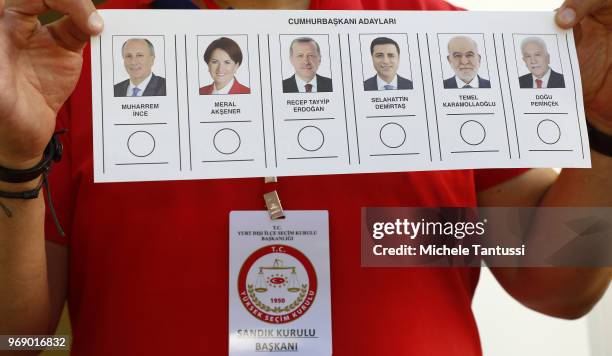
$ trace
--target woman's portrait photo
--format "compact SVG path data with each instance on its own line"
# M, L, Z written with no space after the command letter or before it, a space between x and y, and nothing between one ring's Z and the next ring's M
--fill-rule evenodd
M204 53L203 58L208 68L208 72L213 82L200 88L198 94L203 95L232 94L250 94L250 88L240 83L237 78L236 74L243 62L243 54L241 48L233 39L226 37L220 37L209 44Z

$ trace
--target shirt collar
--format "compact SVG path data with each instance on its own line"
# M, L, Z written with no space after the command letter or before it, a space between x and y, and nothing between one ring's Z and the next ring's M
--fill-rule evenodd
M217 88L213 81L213 89L212 94L229 94L230 91L234 84L235 80L235 78L234 77L223 89L219 90Z
M479 79L477 74L469 83L466 83L464 82L456 76L455 77L456 82L457 84L457 88L462 88L467 85L470 85L472 89L473 88L479 88Z
M312 92L317 92L317 78L315 74L315 76L310 82L306 82L303 80L296 74L295 77L296 83L300 92L305 92L305 85L310 83L313 87L312 88Z
M137 87L140 89L139 96L144 92L148 85L151 79L152 79L153 73L151 73L145 80L138 85L137 86L132 83L131 80L127 90L128 95L131 96L132 91L133 93L133 88Z
M388 83L381 78L381 77L377 75L377 82L378 90L385 90L385 85L391 85L395 88L393 89L398 89L398 80L397 75L395 75L392 81Z
M550 66L547 71L543 77L541 78L542 82L542 88L547 88L547 87L551 73L551 71ZM532 74L532 88L537 88L536 79L539 79Z

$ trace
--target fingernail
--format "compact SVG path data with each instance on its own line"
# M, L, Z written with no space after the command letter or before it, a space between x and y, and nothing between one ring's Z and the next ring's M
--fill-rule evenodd
M573 9L569 8L564 8L559 15L559 20L563 23L568 25L572 24L575 20L576 16L576 12Z
M90 14L90 15L88 19L88 25L91 30L96 32L97 33L101 32L103 28L103 20L96 10Z

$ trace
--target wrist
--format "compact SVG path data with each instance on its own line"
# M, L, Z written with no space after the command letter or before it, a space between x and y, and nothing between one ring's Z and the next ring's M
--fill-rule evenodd
M588 120L587 123L588 134L590 147L593 154L598 154L607 158L608 159L612 158L612 132L604 131L607 127L604 124L604 130L594 125L592 120Z
M3 181L0 178L0 191L2 192L15 193L32 190L37 188L40 184L42 177L38 176L31 180L26 182L20 182L16 183ZM17 170L28 169L36 165L42 160L42 156L34 159L28 160L15 161L7 160L5 161L0 158L0 167L4 167L13 170Z
M18 183L12 183L0 181L0 191L12 193L16 193L36 189L40 184L42 177L38 177L28 182Z
M49 143L45 149L42 159L32 166L24 169L14 169L3 166L0 166L0 181L11 183L22 183L31 182L43 175L47 174L51 168L51 165L60 161L61 159L63 148L57 136L64 132L58 132L53 135ZM21 166L30 162L22 162L17 165Z
M611 120L607 120L596 115L591 114L587 114L587 116L588 124L597 130L609 136L612 136L612 124Z
M6 159L0 154L0 167L2 167L13 170L21 170L28 169L35 166L37 164L43 159L43 155L34 158L28 159Z

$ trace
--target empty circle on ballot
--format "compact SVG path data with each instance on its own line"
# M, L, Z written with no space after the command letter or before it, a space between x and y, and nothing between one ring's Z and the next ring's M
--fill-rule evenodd
M136 131L129 136L127 143L128 150L136 157L146 157L153 153L155 146L155 140L153 136L148 132L144 131Z
M324 133L318 127L312 126L304 126L298 133L298 143L302 149L307 151L312 152L319 150L323 146L324 142Z
M540 140L546 144L552 145L558 142L561 136L561 130L558 124L552 120L546 119L541 121L538 125L537 129L537 133Z
M467 144L475 146L481 144L485 140L486 136L486 131L484 127L480 122L473 120L468 120L461 125L460 132L461 137Z
M404 128L400 124L393 122L385 124L381 128L379 134L381 142L386 146L390 148L398 148L402 146L405 142L407 136Z
M214 135L213 142L215 149L219 152L227 155L235 153L240 147L241 143L241 139L239 134L235 130L226 128L220 130Z

